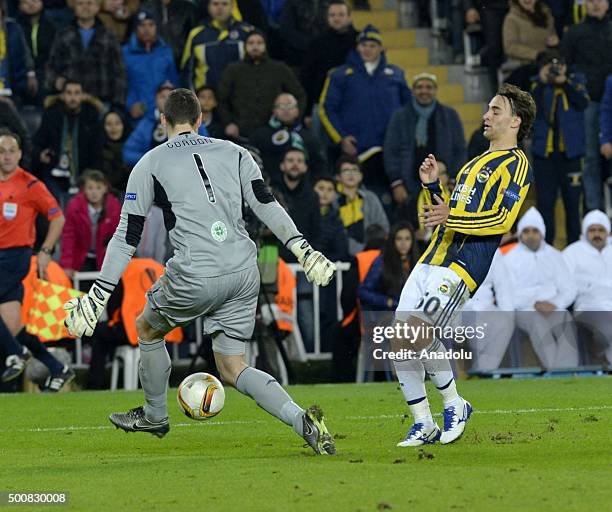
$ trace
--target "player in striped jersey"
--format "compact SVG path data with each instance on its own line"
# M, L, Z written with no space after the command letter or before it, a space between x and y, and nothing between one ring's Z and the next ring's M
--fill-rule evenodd
M420 215L425 227L435 228L431 242L405 284L396 314L396 321L409 324L416 334L411 340L392 339L392 350L413 349L414 357L394 362L398 378L415 422L399 446L416 446L440 440L444 445L460 438L471 412L471 405L458 395L449 360L434 358L445 350L437 336L441 329L447 326L458 311L484 280L503 234L509 231L515 221L534 176L526 156L517 146L530 131L535 115L535 104L530 95L514 86L504 85L490 102L484 119L484 135L490 142L489 150L465 164L457 175L456 185L447 204L441 199L438 166L434 155L429 155L419 169L422 185L432 195L432 205L425 205ZM444 424L442 432L432 418L424 386L425 371L429 374L442 396L444 404Z

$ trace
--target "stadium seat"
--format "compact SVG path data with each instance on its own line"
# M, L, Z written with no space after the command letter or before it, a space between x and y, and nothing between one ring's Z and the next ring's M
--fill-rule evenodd
M133 347L129 345L125 345L117 347L112 364L111 375L111 391L117 390L118 384L119 366L122 362L123 365L123 386L125 390L134 390L138 389L138 376L139 350L137 347Z

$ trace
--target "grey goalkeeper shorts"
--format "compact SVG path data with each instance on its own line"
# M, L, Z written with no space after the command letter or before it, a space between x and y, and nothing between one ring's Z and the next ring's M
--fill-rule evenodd
M177 326L183 326L203 315L204 333L213 335L213 351L226 355L240 355L245 353L245 341L249 341L253 334L260 281L257 265L237 272L215 277L187 278L175 273L167 273L160 277L147 293L147 300L143 313L144 317L151 327L161 331L168 331Z

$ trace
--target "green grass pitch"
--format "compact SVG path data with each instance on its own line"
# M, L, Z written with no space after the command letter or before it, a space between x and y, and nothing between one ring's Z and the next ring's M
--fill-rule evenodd
M293 386L288 390L300 405L320 404L326 412L327 424L337 440L338 456L332 457L315 456L292 431L234 390L228 390L225 408L215 419L203 422L190 421L178 410L173 389L169 396L172 431L162 440L147 434L127 434L112 427L106 418L109 412L126 410L141 403L142 392L85 392L54 395L0 395L0 491L69 491L69 505L60 509L104 511L375 511L379 510L420 511L541 511L598 510L612 502L612 378L476 381L459 382L460 392L473 403L475 412L462 439L456 444L427 446L424 450L395 447L409 426L402 396L395 384ZM442 404L434 388L430 390L432 409L439 412ZM18 510L43 510L21 505Z

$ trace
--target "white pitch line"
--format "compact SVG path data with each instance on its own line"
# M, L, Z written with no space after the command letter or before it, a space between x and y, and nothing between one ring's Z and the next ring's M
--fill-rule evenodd
M474 414L527 414L557 412L578 412L608 410L612 409L612 405L604 405L600 406L578 407L556 408L544 408L516 409L506 410L502 409L488 410L474 410ZM267 423L267 421L259 420L252 420L246 421L237 420L233 421L195 421L187 423L173 423L171 427L188 428L210 426L239 425L250 425ZM52 432L75 431L105 430L115 428L111 425L106 426L70 426L60 427L24 429L23 432L33 432L37 433ZM342 419L349 420L366 420L389 419L399 419L405 415L398 414L396 415L352 416L342 417ZM4 429L0 431L12 431L9 429ZM442 416L438 412L435 416Z

